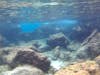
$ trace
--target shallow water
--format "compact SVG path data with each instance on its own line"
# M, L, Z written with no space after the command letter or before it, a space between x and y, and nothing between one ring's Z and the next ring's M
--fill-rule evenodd
M0 64L5 66L6 64L8 67L12 66L7 64L9 63L10 64L14 61L10 62L14 56L13 51L16 53L17 47L19 51L20 50L19 47L24 50L25 49L32 49L43 54L43 55L47 56L51 63L50 65L53 67L53 71L51 67L50 74L51 74L56 70L57 70L63 67L80 61L84 61L93 59L97 56L100 55L100 52L96 50L98 50L99 49L100 50L98 46L100 46L100 35L99 37L100 29L100 1L98 0L20 0L0 0L0 53ZM87 50L85 53L85 47L89 46L88 45L90 46L90 50ZM91 50L95 50L98 52L90 52ZM6 68L7 70L5 71L14 70ZM2 68L1 70L0 68L0 73L3 72ZM9 56L12 58L5 58ZM6 55L6 52L8 56L4 56ZM93 47L95 48L91 48L91 46ZM12 49L11 50L11 51L8 50ZM11 75L10 72L9 75Z

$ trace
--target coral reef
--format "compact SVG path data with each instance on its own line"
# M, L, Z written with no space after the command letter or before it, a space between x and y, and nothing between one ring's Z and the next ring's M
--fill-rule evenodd
M62 69L61 69L54 74L55 75L100 75L100 69L98 64L94 61L87 61L85 62L78 63L71 65L69 65L69 66Z

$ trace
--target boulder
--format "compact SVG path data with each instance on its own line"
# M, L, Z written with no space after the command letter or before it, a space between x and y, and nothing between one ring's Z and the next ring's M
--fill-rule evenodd
M18 51L18 52L13 61L11 65L14 66L17 64L27 64L32 65L38 68L39 68L45 72L47 72L49 70L50 66L50 62L47 58L47 57L44 56L40 53L38 53L34 51Z
M23 66L17 67L11 71L6 71L3 73L1 74L4 75L44 75L43 71L42 71L39 69L31 66L25 65Z
M62 33L56 33L58 34L54 34L52 35L48 38L47 43L51 48L56 48L54 47L58 46L66 48L69 43L69 41L67 37Z
M82 62L71 65L68 66L64 68L59 70L60 71L55 72L55 74L53 75L100 75L100 69L98 64L94 61L85 61L87 62Z
M99 32L97 33L96 33L94 37L91 39L87 45L88 45L88 49L87 47L88 50L88 54L92 57L94 58L99 55L100 55L100 32Z
M15 46L17 47L14 46L12 47L8 47L0 48L0 64L11 64L13 61L18 51L32 51L34 50L30 49L30 47L26 46L20 47L22 46Z
M27 64L35 66L41 69L46 72L47 71L49 70L50 66L50 62L47 58L47 57L40 53L35 51L36 50L31 49L31 47L26 47L28 46L24 47L26 46L21 47L19 46L15 46L17 47L12 47L0 48L0 64L3 65L8 64L11 68L15 68L17 66L21 64Z
M6 71L10 70L10 67L7 65L0 65L0 75L2 75L2 72L6 72Z
M94 32L88 37L87 38L84 42L83 42L81 46L78 50L79 51L78 56L79 57L80 55L81 58L85 58L83 57L88 58L89 58L93 59L99 55L100 55L100 32Z
M100 66L100 55L98 56L93 60L96 61Z

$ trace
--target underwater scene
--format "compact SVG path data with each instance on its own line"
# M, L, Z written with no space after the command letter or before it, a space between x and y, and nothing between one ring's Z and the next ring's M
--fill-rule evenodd
M100 0L0 0L0 75L100 75Z

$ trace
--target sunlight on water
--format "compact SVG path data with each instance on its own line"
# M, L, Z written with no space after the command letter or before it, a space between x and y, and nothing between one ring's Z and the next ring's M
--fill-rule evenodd
M58 21L44 22L40 22L32 23L28 22L24 23L26 22L20 24L19 28L20 28L22 32L33 32L40 27L44 25L53 25L66 26L71 27L69 26L75 25L79 22L76 20L58 20Z
M34 31L41 26L41 23L31 23L25 22L27 23L22 23L20 26L21 31L24 32L33 32Z

